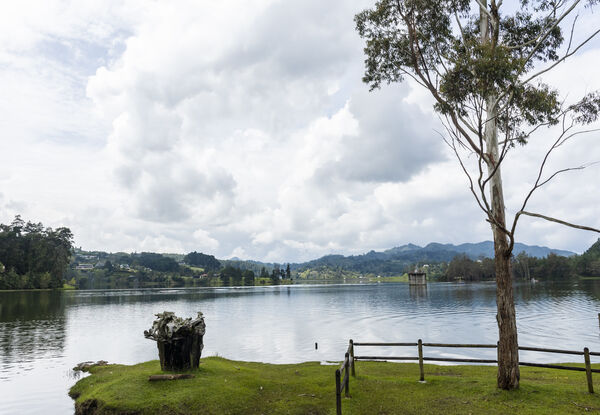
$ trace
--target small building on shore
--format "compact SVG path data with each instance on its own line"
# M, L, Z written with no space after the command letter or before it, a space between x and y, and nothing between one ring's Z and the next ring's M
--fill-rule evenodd
M427 273L418 271L418 269L414 269L416 270L408 273L409 281L409 285L427 285L427 281L426 274Z

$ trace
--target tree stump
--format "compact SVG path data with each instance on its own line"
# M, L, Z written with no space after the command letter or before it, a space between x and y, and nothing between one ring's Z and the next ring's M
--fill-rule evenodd
M197 318L193 320L190 318L184 319L176 317L174 313L166 311L155 315L159 318L154 321L151 329L143 332L145 337L156 341L159 353L160 364L163 371L177 371L198 368L203 346L203 336L205 333L205 325L203 315L199 312Z

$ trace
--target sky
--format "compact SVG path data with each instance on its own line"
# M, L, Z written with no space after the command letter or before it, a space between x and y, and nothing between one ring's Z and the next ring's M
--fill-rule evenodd
M235 257L275 262L299 262L330 254L355 254L407 244L478 242L491 239L491 230L468 190L468 182L454 156L436 132L442 130L427 93L411 82L386 86L372 92L361 80L364 70L363 42L354 29L353 15L374 3L366 0L131 1L43 1L3 2L0 18L0 223L9 223L15 215L52 227L67 226L75 233L75 245L87 250L185 253L196 250L223 258ZM535 194L528 210L600 229L599 165L564 174ZM538 166L556 131L544 130L533 137L529 145L512 151L503 169L508 219L514 215L537 174ZM544 77L567 101L600 88L600 42L594 41ZM541 220L522 218L516 236L520 242L582 252L599 236ZM571 141L550 157L548 171L600 161L600 133L592 132ZM597 11L584 10L578 20L576 40L598 28Z

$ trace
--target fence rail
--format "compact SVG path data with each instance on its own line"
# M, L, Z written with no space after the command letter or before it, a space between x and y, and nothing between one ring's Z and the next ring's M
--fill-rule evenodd
M460 344L426 343L419 339L416 343L406 342L383 343L377 342L355 342L351 339L343 362L340 368L336 370L336 414L341 415L341 394L345 391L345 396L349 398L349 370L354 378L355 374L355 361L380 361L384 360L403 361L418 361L420 372L419 382L425 380L424 361L472 363L497 363L496 359L449 358L441 357L427 357L423 355L423 347L446 348L498 348L497 344ZM586 347L581 351L533 347L519 346L519 351L527 351L584 356L584 367L567 366L554 364L542 363L519 362L520 366L538 367L545 368L586 372L586 378L589 393L594 393L593 386L592 373L600 373L600 369L591 368L590 356L600 356L600 352L592 352ZM354 346L367 347L417 347L418 356L397 356L355 355Z

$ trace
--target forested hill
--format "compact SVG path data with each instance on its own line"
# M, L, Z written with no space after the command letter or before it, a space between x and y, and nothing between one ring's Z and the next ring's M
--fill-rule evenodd
M429 263L448 262L458 255L463 254L472 259L477 259L482 257L493 258L493 242L488 241L477 243L468 243L457 245L449 244L431 243L423 247L412 244L408 244L381 252L371 251L365 254L352 256L334 255L328 255L312 261L292 265L292 270L304 270L324 267L333 268L340 268L360 272L367 272L384 274L405 272L407 266L417 263ZM541 258L546 257L551 253L562 256L571 256L576 254L569 251L551 249L546 247L531 246L516 242L514 250L514 256L524 251L528 256Z
M481 257L493 258L494 254L493 241L483 241L485 242L473 243L466 243L458 245L433 243L428 244L427 246L420 249L433 251L438 250L445 250L454 252L463 253L473 259ZM576 254L570 251L554 249L533 245L533 246L520 243L515 243L513 253L514 257L523 252L531 257L543 258L552 253L560 256L564 256L568 257ZM392 248L391 250L385 251L388 252L392 251L398 248Z

